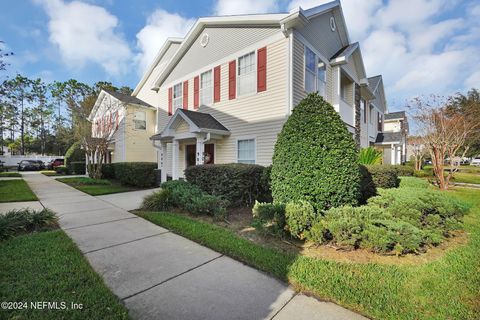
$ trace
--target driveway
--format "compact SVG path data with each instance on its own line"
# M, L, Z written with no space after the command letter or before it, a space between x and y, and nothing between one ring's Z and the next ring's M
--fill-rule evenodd
M31 174L23 176L43 205L59 214L60 225L75 242L94 268L103 278L112 291L124 302L133 319L324 319L366 319L337 305L320 301L295 292L286 284L228 257L175 234L134 215L123 209L99 198L87 195L71 187L40 174Z

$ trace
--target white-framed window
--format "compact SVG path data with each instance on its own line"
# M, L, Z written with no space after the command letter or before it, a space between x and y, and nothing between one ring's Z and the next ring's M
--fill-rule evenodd
M305 90L307 93L311 93L315 91L316 91L316 58L315 54L311 49L306 46L305 47Z
M238 58L237 83L237 90L239 96L256 92L256 60L255 51L249 53Z
M369 123L373 125L374 121L374 108L371 104L369 107Z
M200 104L203 105L211 105L212 101L213 101L212 96L213 98L213 88L212 69L201 74L200 79Z
M240 163L251 164L255 164L256 153L255 149L256 147L256 143L254 138L249 138L251 139L247 139L237 140L237 162Z
M173 90L173 107L174 111L178 108L182 108L183 106L183 92L182 83L177 83L179 84L174 85Z
M146 113L143 111L135 111L134 116L134 126L136 130L146 130Z
M326 90L326 66L324 62L318 58L317 69L317 90L320 96L325 96Z

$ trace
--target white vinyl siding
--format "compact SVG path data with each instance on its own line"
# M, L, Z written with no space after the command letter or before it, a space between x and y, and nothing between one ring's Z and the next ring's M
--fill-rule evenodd
M135 111L134 116L134 126L136 130L146 130L146 113L143 111Z
M239 58L238 59L238 71L237 75L238 75L237 79L238 83L238 96L249 94L255 92L256 82L256 71L255 52L251 52Z
M200 104L203 105L211 105L213 100L212 101L213 93L213 87L212 72L210 69L209 71L202 73L200 77Z
M183 96L182 83L180 83L173 86L173 105L174 111L178 108L182 108L183 106Z
M251 164L255 164L255 139L246 139L242 140L238 140L237 143L237 162L240 163Z

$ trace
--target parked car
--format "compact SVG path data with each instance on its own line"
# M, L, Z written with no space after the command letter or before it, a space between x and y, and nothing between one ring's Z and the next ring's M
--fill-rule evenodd
M480 166L480 157L476 157L475 159L474 157L470 163L470 165L475 166Z
M432 161L430 160L425 160L424 163L424 165L432 165Z
M43 170L45 169L45 165L43 161L39 160L35 160L35 162L39 164L39 170Z
M54 170L56 167L64 165L64 159L58 158L57 159L53 159L47 164L47 168L50 170Z
M31 160L22 160L22 161L18 163L18 171L33 171L40 170L40 165L37 161Z

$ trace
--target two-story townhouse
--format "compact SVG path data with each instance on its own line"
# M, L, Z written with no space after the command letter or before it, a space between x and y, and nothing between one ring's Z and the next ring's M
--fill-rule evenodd
M180 178L187 166L205 163L250 163L270 165L277 136L294 106L310 92L318 92L333 105L359 145L367 145L375 141L378 131L376 124L386 110L385 97L381 81L374 87L367 77L359 44L350 42L340 2L334 1L306 10L298 8L288 13L257 15L247 15L201 18L194 25L184 39L168 39L132 94L137 99L156 108L155 134L151 136L153 150L158 150L157 158L163 181L169 176L174 179ZM366 138L362 140L362 133L365 129ZM372 125L362 126L362 121Z
M383 163L388 164L400 164L404 163L408 160L407 156L407 139L409 131L409 126L405 111L399 111L385 114L384 127L383 132L378 134L375 145L383 149Z

